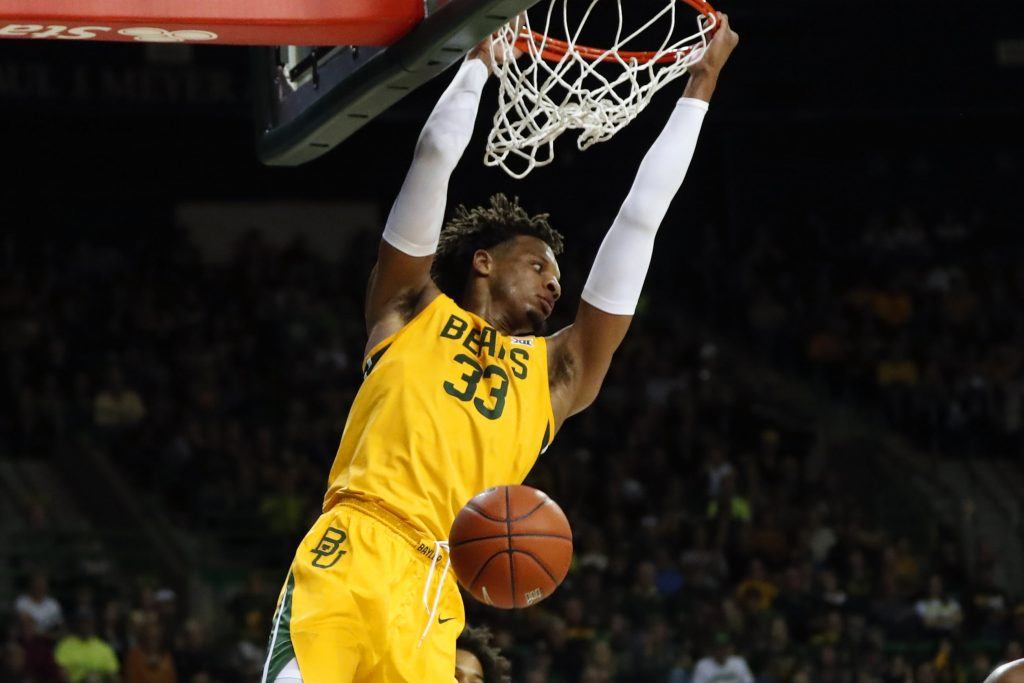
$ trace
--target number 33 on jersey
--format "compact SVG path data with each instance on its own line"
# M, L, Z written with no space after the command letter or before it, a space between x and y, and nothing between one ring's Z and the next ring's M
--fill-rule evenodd
M325 507L331 507L340 493L353 492L402 503L401 513L440 538L446 538L451 520L464 503L481 490L495 485L520 483L551 440L554 426L548 383L546 338L540 337L513 337L501 334L480 317L462 309L443 293L394 335L376 345L364 364L364 382L351 408L332 472Z

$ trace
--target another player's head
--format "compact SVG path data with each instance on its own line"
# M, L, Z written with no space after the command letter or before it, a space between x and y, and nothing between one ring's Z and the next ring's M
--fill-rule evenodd
M507 333L543 334L546 323L561 292L559 268L555 257L563 250L563 236L549 225L547 214L529 215L517 202L501 194L490 197L489 205L470 209L459 205L453 217L443 228L431 272L433 279L441 290L460 303L488 303L488 321Z
M510 663L491 643L492 635L489 629L483 627L479 628L466 627L457 640L455 679L458 683L510 683L511 679L509 675Z

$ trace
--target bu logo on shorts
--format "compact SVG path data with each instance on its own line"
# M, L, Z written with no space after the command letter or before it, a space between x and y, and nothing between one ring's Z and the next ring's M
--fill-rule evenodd
M346 541L347 535L343 530L333 527L328 527L320 540L315 547L311 551L315 556L312 562L312 566L323 569L331 568L346 552L339 549L341 544Z

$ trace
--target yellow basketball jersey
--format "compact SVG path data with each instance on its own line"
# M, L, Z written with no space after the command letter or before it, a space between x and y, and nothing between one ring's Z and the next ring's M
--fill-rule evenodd
M471 497L491 486L521 483L553 436L554 424L548 382L546 338L540 337L511 337L500 333L482 318L459 307L452 299L442 293L398 332L373 347L364 364L364 380L350 410L329 479L329 487L324 502L325 512L346 494L370 498L419 527L435 539L445 539L456 514Z

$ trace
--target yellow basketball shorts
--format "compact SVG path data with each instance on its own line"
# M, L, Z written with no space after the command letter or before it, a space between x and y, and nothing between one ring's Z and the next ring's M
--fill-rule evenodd
M375 504L361 500L345 499L321 516L299 545L277 605L263 683L272 683L288 662L295 658L304 683L451 683L454 679L456 640L465 625L464 606L452 572L445 577L437 610L424 637L445 559L440 557L427 590L429 607L424 605L424 595L435 547L432 539L424 539L412 526Z

